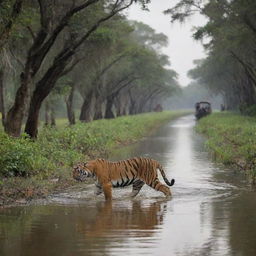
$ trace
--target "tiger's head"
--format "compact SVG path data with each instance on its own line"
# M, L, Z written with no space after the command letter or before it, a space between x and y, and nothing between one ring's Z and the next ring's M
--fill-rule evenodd
M87 163L80 163L76 165L73 168L73 177L75 180L83 182L84 181L89 177L94 177L94 173L87 167L89 167Z

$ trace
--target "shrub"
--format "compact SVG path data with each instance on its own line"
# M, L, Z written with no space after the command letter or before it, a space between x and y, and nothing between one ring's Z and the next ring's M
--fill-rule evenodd
M89 158L103 156L115 145L125 142L138 139L150 131L153 127L184 113L170 112L163 112L161 113L153 113L122 117L110 120L100 120L87 123L79 123L71 127L53 128L41 128L37 141L32 141L24 135L19 138L12 138L0 131L0 175L5 177L16 176L29 176L37 174L41 177L54 176L61 176L65 170L70 170L70 168L75 162L84 161Z
M47 169L51 165L47 158L40 154L40 149L37 144L32 142L24 136L20 138L12 138L8 136L2 132L0 132L0 174L3 176L29 176L38 173L44 169Z
M208 137L207 143L208 147L215 153L216 159L227 165L232 165L236 166L236 168L248 171L248 173L251 173L251 176L255 176L256 166L256 119L252 117L244 116L237 114L231 113L225 112L227 113L217 113L213 114L208 117L201 120L200 121L197 127L197 131L204 133Z
M256 104L254 105L252 105L247 107L243 109L242 113L249 116L256 116Z

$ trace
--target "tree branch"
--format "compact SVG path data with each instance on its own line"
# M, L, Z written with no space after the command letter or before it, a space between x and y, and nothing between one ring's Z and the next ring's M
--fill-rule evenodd
M26 27L31 35L33 39L34 42L36 38L36 36L33 31L31 27L30 26L26 26Z
M32 64L33 68L33 76L37 72L43 60L50 49L54 43L57 37L60 33L67 25L69 21L73 16L75 14L82 10L99 1L100 0L89 0L82 4L76 7L75 7L67 12L60 21L56 28L53 31L48 39L44 44L44 42L48 34L48 28L46 22L47 22L44 17L43 9L42 0L38 0L40 5L41 18L45 20L42 20L42 27L38 33L35 40L33 45L30 50L30 55L32 56L33 55L34 60Z
M93 32L100 26L100 24L108 20L118 13L126 9L131 6L134 2L136 0L131 0L129 4L128 4L123 7L117 8L117 7L115 4L114 7L113 6L112 10L109 15L108 15L103 18L99 19L97 23L91 27L87 33L73 46L74 49L78 48L90 35ZM118 2L120 1L116 1L116 3Z
M78 64L87 57L82 57L80 58L79 58L76 60L68 67L62 72L61 76L62 76L66 75L74 69L77 65Z

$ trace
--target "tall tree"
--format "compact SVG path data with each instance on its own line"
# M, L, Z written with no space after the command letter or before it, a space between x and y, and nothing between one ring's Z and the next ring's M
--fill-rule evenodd
M222 93L224 95L226 102L230 108L238 108L243 109L244 107L256 104L256 60L255 55L256 43L255 39L256 17L256 2L252 0L237 0L227 1L229 0L217 1L211 0L206 2L201 0L194 0L190 1L182 0L172 8L166 11L172 16L172 20L184 21L189 16L196 12L198 12L207 17L208 21L206 25L198 28L194 34L195 39L200 40L207 37L209 41L204 45L209 56L203 62L199 63L196 69L190 73L193 77L201 81L213 91Z
M87 29L81 30L81 34L74 40L68 43L63 45L62 49L52 57L53 61L52 65L47 69L41 79L35 82L35 90L32 96L28 118L25 130L30 136L35 137L37 133L37 123L39 110L42 102L52 89L61 74L67 66L72 57L75 53L84 43L91 34L104 22L112 17L117 13L129 7L134 1L127 1L123 0L103 2L104 1L94 0L65 2L61 1L44 1L38 0L38 4L40 12L40 27L37 33L34 33L34 39L27 56L25 67L20 77L20 87L17 92L14 105L8 113L6 123L6 131L14 136L18 136L20 132L26 104L28 96L28 87L37 76L42 64L62 32L75 15L85 11L88 16L93 6L98 8L104 4L105 11L100 15L93 19L88 24Z
M2 115L2 124L5 125L5 111L4 90L4 72L6 64L3 55L4 48L7 43L12 30L13 26L15 23L22 10L23 0L17 0L13 1L7 0L4 0L0 1L0 56L2 60L0 64L0 112Z

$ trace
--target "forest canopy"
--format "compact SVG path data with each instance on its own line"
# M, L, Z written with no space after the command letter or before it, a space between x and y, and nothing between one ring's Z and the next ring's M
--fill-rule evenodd
M0 56L0 110L5 133L17 137L23 132L23 123L25 133L33 138L37 137L40 117L44 111L45 125L55 125L55 115L58 99L64 99L66 106L68 119L70 124L75 124L77 115L82 122L105 118L112 118L123 115L134 114L151 111L165 98L179 90L176 72L170 68L169 58L161 52L161 48L168 44L167 38L164 34L158 33L146 24L128 20L123 11L127 9L133 4L138 4L145 10L150 1L144 0L115 0L86 0L58 0L54 1L48 0L1 0L0 5ZM77 107L79 112L76 116Z

